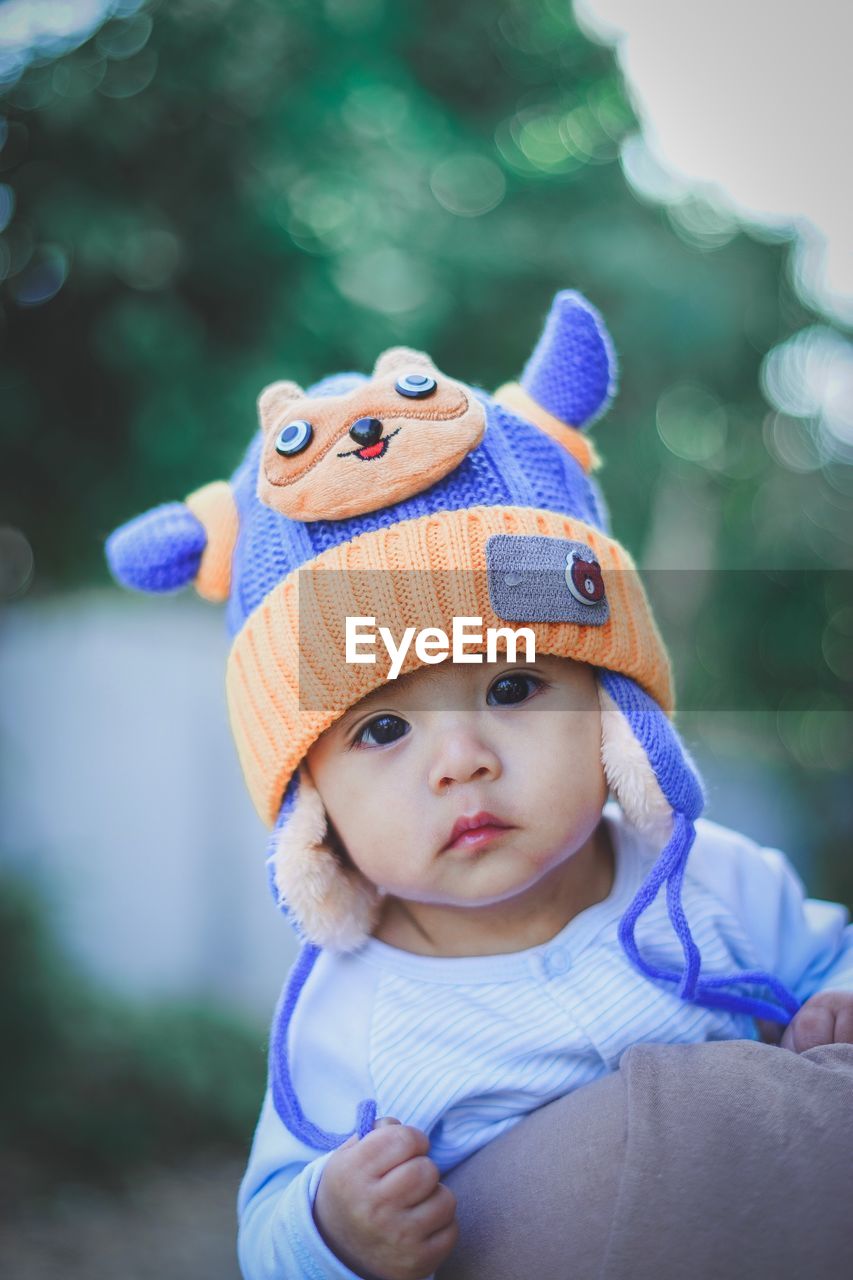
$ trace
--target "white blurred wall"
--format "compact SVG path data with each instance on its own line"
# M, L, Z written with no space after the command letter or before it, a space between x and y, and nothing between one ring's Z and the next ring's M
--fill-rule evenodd
M228 639L222 611L186 594L166 599L130 596L107 590L18 602L0 613L0 858L24 868L43 889L62 941L87 970L120 991L143 996L199 995L215 998L259 1019L268 1017L296 946L293 932L272 904L264 864L266 833L248 799L228 727L223 688Z

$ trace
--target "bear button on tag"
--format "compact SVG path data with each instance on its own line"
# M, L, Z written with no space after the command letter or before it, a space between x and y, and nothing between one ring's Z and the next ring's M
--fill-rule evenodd
M513 535L497 534L488 539L485 550L490 602L496 614L506 621L529 622L572 622L584 625L602 625L609 620L609 610L601 568L591 548L584 543L538 535Z

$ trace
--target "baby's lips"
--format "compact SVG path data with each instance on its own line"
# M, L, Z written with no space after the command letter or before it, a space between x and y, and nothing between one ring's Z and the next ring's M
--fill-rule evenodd
M462 816L457 820L441 852L450 848L459 837L469 831L488 826L504 829L508 829L513 825L486 811L481 811L474 815Z

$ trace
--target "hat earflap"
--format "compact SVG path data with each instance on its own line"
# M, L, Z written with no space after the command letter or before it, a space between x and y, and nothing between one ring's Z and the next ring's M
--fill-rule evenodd
M327 816L321 799L307 769L302 764L290 782L270 843L268 863L273 891L278 905L285 910L296 930L305 940L339 952L353 951L369 936L376 924L381 897L379 890L356 868L343 862L329 842Z
M665 842L671 834L673 812L663 793L647 757L624 715L599 679L597 685L601 722L601 757L607 783L630 823L641 832Z

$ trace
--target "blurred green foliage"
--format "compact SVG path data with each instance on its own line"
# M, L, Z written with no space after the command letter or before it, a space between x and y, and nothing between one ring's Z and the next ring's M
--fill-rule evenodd
M606 489L623 540L637 546L648 524L650 496L663 466L697 470L666 454L654 429L656 399L670 384L689 377L736 414L737 479L714 473L727 504L724 559L751 564L750 500L760 478L775 469L760 441L759 361L768 347L806 322L782 270L785 249L737 235L710 254L681 238L664 212L633 197L616 161L620 141L636 124L612 53L581 35L564 0L385 3L381 0L175 0L113 23L63 59L32 68L4 97L9 128L0 177L15 190L15 211L5 235L12 261L4 295L2 509L34 544L38 584L63 584L102 578L101 540L113 525L153 502L171 499L232 470L255 426L254 400L265 382L285 375L306 383L338 368L369 368L379 349L397 341L425 347L451 373L492 388L521 370L556 287L577 286L604 311L622 357L622 386L615 408L597 432L606 461ZM32 302L52 264L63 287L38 306Z
M90 1181L114 1187L123 1185L141 1163L179 1161L194 1154L243 1153L255 1122L265 1077L264 1037L220 1012L195 1005L137 1006L97 992L78 976L51 936L34 890L5 873L0 881L0 1021L5 1033L0 1065L0 1179L5 1197L49 1188L59 1181Z

